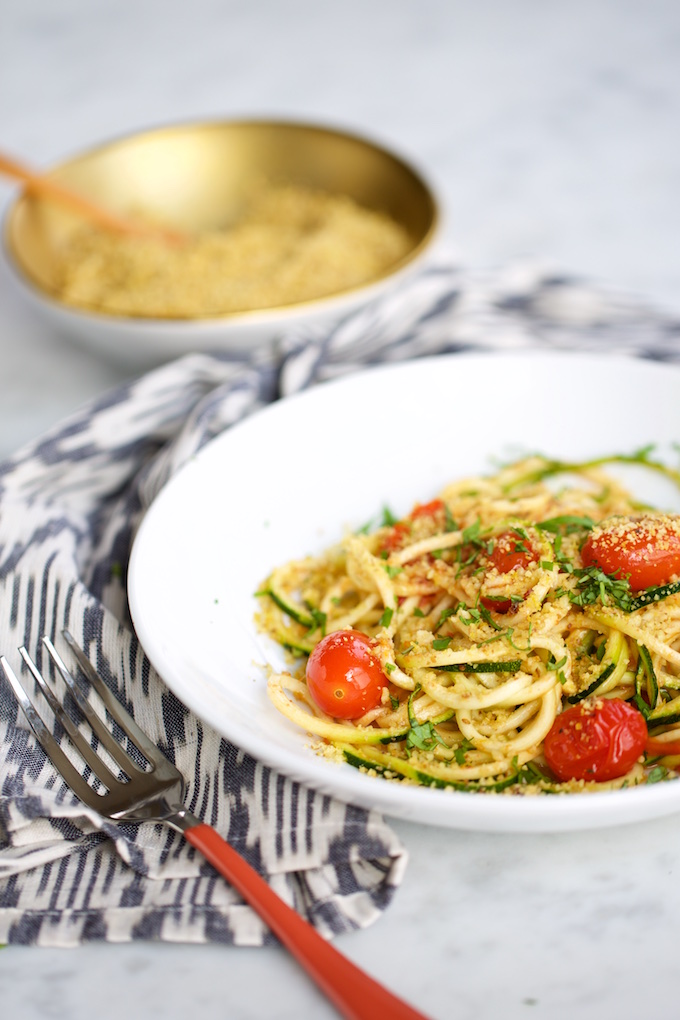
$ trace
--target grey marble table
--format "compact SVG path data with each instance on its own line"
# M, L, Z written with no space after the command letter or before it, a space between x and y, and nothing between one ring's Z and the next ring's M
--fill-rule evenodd
M538 0L278 0L135 0L0 0L0 147L42 167L94 142L145 126L201 117L278 116L330 122L372 135L423 165L446 204L448 241L470 267L490 267L527 257L627 289L662 308L680 312L680 6L674 1ZM680 912L680 817L617 829L547 836L482 835L393 822L411 855L406 878L387 914L371 928L338 940L339 948L434 1018L597 1020L676 1016L677 918ZM0 952L0 1013L23 1020L185 1016L192 1010L204 1018L304 1020L334 1015L281 951L134 944L64 951L11 948ZM25 309L0 265L0 456L9 453L88 399L127 377L129 373L48 332ZM12 188L0 181L0 203L10 201Z

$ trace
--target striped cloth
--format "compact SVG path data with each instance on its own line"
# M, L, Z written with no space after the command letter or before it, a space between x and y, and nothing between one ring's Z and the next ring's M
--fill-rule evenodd
M434 264L393 293L333 327L284 336L273 353L241 361L217 354L190 355L105 395L0 466L0 648L18 669L17 647L23 643L41 666L40 636L47 632L59 646L61 629L66 625L140 724L188 779L188 809L216 827L267 879L278 892L326 936L370 924L387 907L405 872L405 848L382 818L308 790L256 762L191 714L169 691L149 663L131 628L125 589L126 569L136 528L155 495L181 465L216 434L275 399L368 365L464 350L504 350L535 346L614 352L672 361L680 360L680 324L624 296L532 267L517 266L498 274L470 274L446 264ZM263 945L272 938L254 913L177 834L154 824L114 825L84 808L65 787L27 729L4 676L0 680L0 943L70 946L89 940L127 941L137 939Z

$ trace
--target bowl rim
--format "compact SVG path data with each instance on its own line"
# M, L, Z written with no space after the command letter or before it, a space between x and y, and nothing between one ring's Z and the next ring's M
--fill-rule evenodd
M414 161L368 135L356 130L313 121L270 117L245 117L241 118L205 118L165 123L112 136L81 150L41 171L46 177L57 173L73 164L143 136L170 134L179 130L214 129L229 126L239 127L286 128L349 139L369 148L391 160L412 176L422 189L431 209L430 224L420 240L403 257L369 280L326 295L280 305L215 314L180 317L142 316L102 312L93 307L68 304L34 278L17 256L12 243L12 224L21 203L26 199L29 189L23 187L9 203L3 214L0 244L6 262L15 279L34 299L47 303L67 315L138 328L161 326L179 331L189 326L273 323L282 319L293 319L302 313L332 312L334 307L365 295L368 301L373 290L378 291L390 280L396 281L431 248L441 229L442 221L441 201L427 175Z

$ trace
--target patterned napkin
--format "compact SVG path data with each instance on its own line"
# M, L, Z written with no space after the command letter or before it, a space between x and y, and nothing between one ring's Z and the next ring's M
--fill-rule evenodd
M0 648L18 670L17 646L24 643L41 666L40 636L48 632L59 646L61 629L66 625L141 725L188 778L187 807L219 830L267 879L276 890L326 936L370 924L387 907L405 872L407 854L382 817L313 792L257 763L194 716L168 690L148 662L131 627L126 599L126 571L132 541L146 509L172 473L217 433L275 399L367 365L464 350L505 350L533 346L616 352L672 361L680 360L680 323L656 314L634 300L529 266L480 276L435 263L400 289L332 328L282 337L276 355L259 355L245 362L211 354L187 356L105 395L0 466ZM260 920L180 836L152 823L115 826L84 808L64 785L29 732L6 681L0 677L0 943L72 946L88 940L127 941L135 939L261 945L272 939Z

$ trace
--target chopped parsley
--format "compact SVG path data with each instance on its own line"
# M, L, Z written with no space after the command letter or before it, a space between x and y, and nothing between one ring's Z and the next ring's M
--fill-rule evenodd
M627 579L605 573L596 564L583 568L573 568L569 571L577 580L577 588L573 591L567 591L563 588L557 588L554 593L558 596L566 593L573 604L583 607L589 606L599 601L605 607L612 605L626 613L630 613L667 597L680 591L680 582L673 582L633 593Z
M559 535L565 534L568 535L585 530L592 530L595 526L595 522L588 516L564 515L560 515L536 524L537 529Z
M431 720L420 723L417 719L413 707L413 700L421 688L418 684L408 699L408 706L409 730L406 736L406 744L407 750L414 748L429 751L433 749L437 744L447 747L446 743L437 732Z
M381 617L379 622L379 626L385 628L389 627L393 617L394 609L389 607L386 607Z
M458 575L465 568L475 564L479 556L483 553L490 555L494 543L484 538L481 527L481 523L479 519L461 531L462 543L458 545L456 553L459 566Z
M326 630L327 614L313 607L308 607L310 615L312 619L312 625L310 628L310 633L317 629L321 631L322 636L325 636Z
M448 608L441 611L440 615L436 624L434 628L434 634L438 631L446 620L450 617L456 614L458 606L454 608Z
M539 765L534 761L530 761L519 767L517 757L514 757L512 761L512 768L517 777L518 782L522 785L535 785L541 783L553 783L553 778L547 771L543 771ZM545 792L554 792L547 789Z
M356 530L356 534L368 534L382 527L390 527L395 525L399 520L387 506L383 506L381 513L378 517L372 518Z
M445 532L451 532L459 530L457 525L455 521L452 516L450 509L448 505L444 504L445 522Z
M559 661L555 662L553 657L551 656L552 661L549 661L546 665L547 670L552 671L558 671L566 664L567 660L566 653Z
M454 751L454 759L459 766L465 765L467 751L474 749L474 744L466 738L464 737L461 743Z
M494 620L488 608L480 604L478 610L481 618L496 631L501 631L505 629ZM496 601L505 601L503 600L493 600Z

